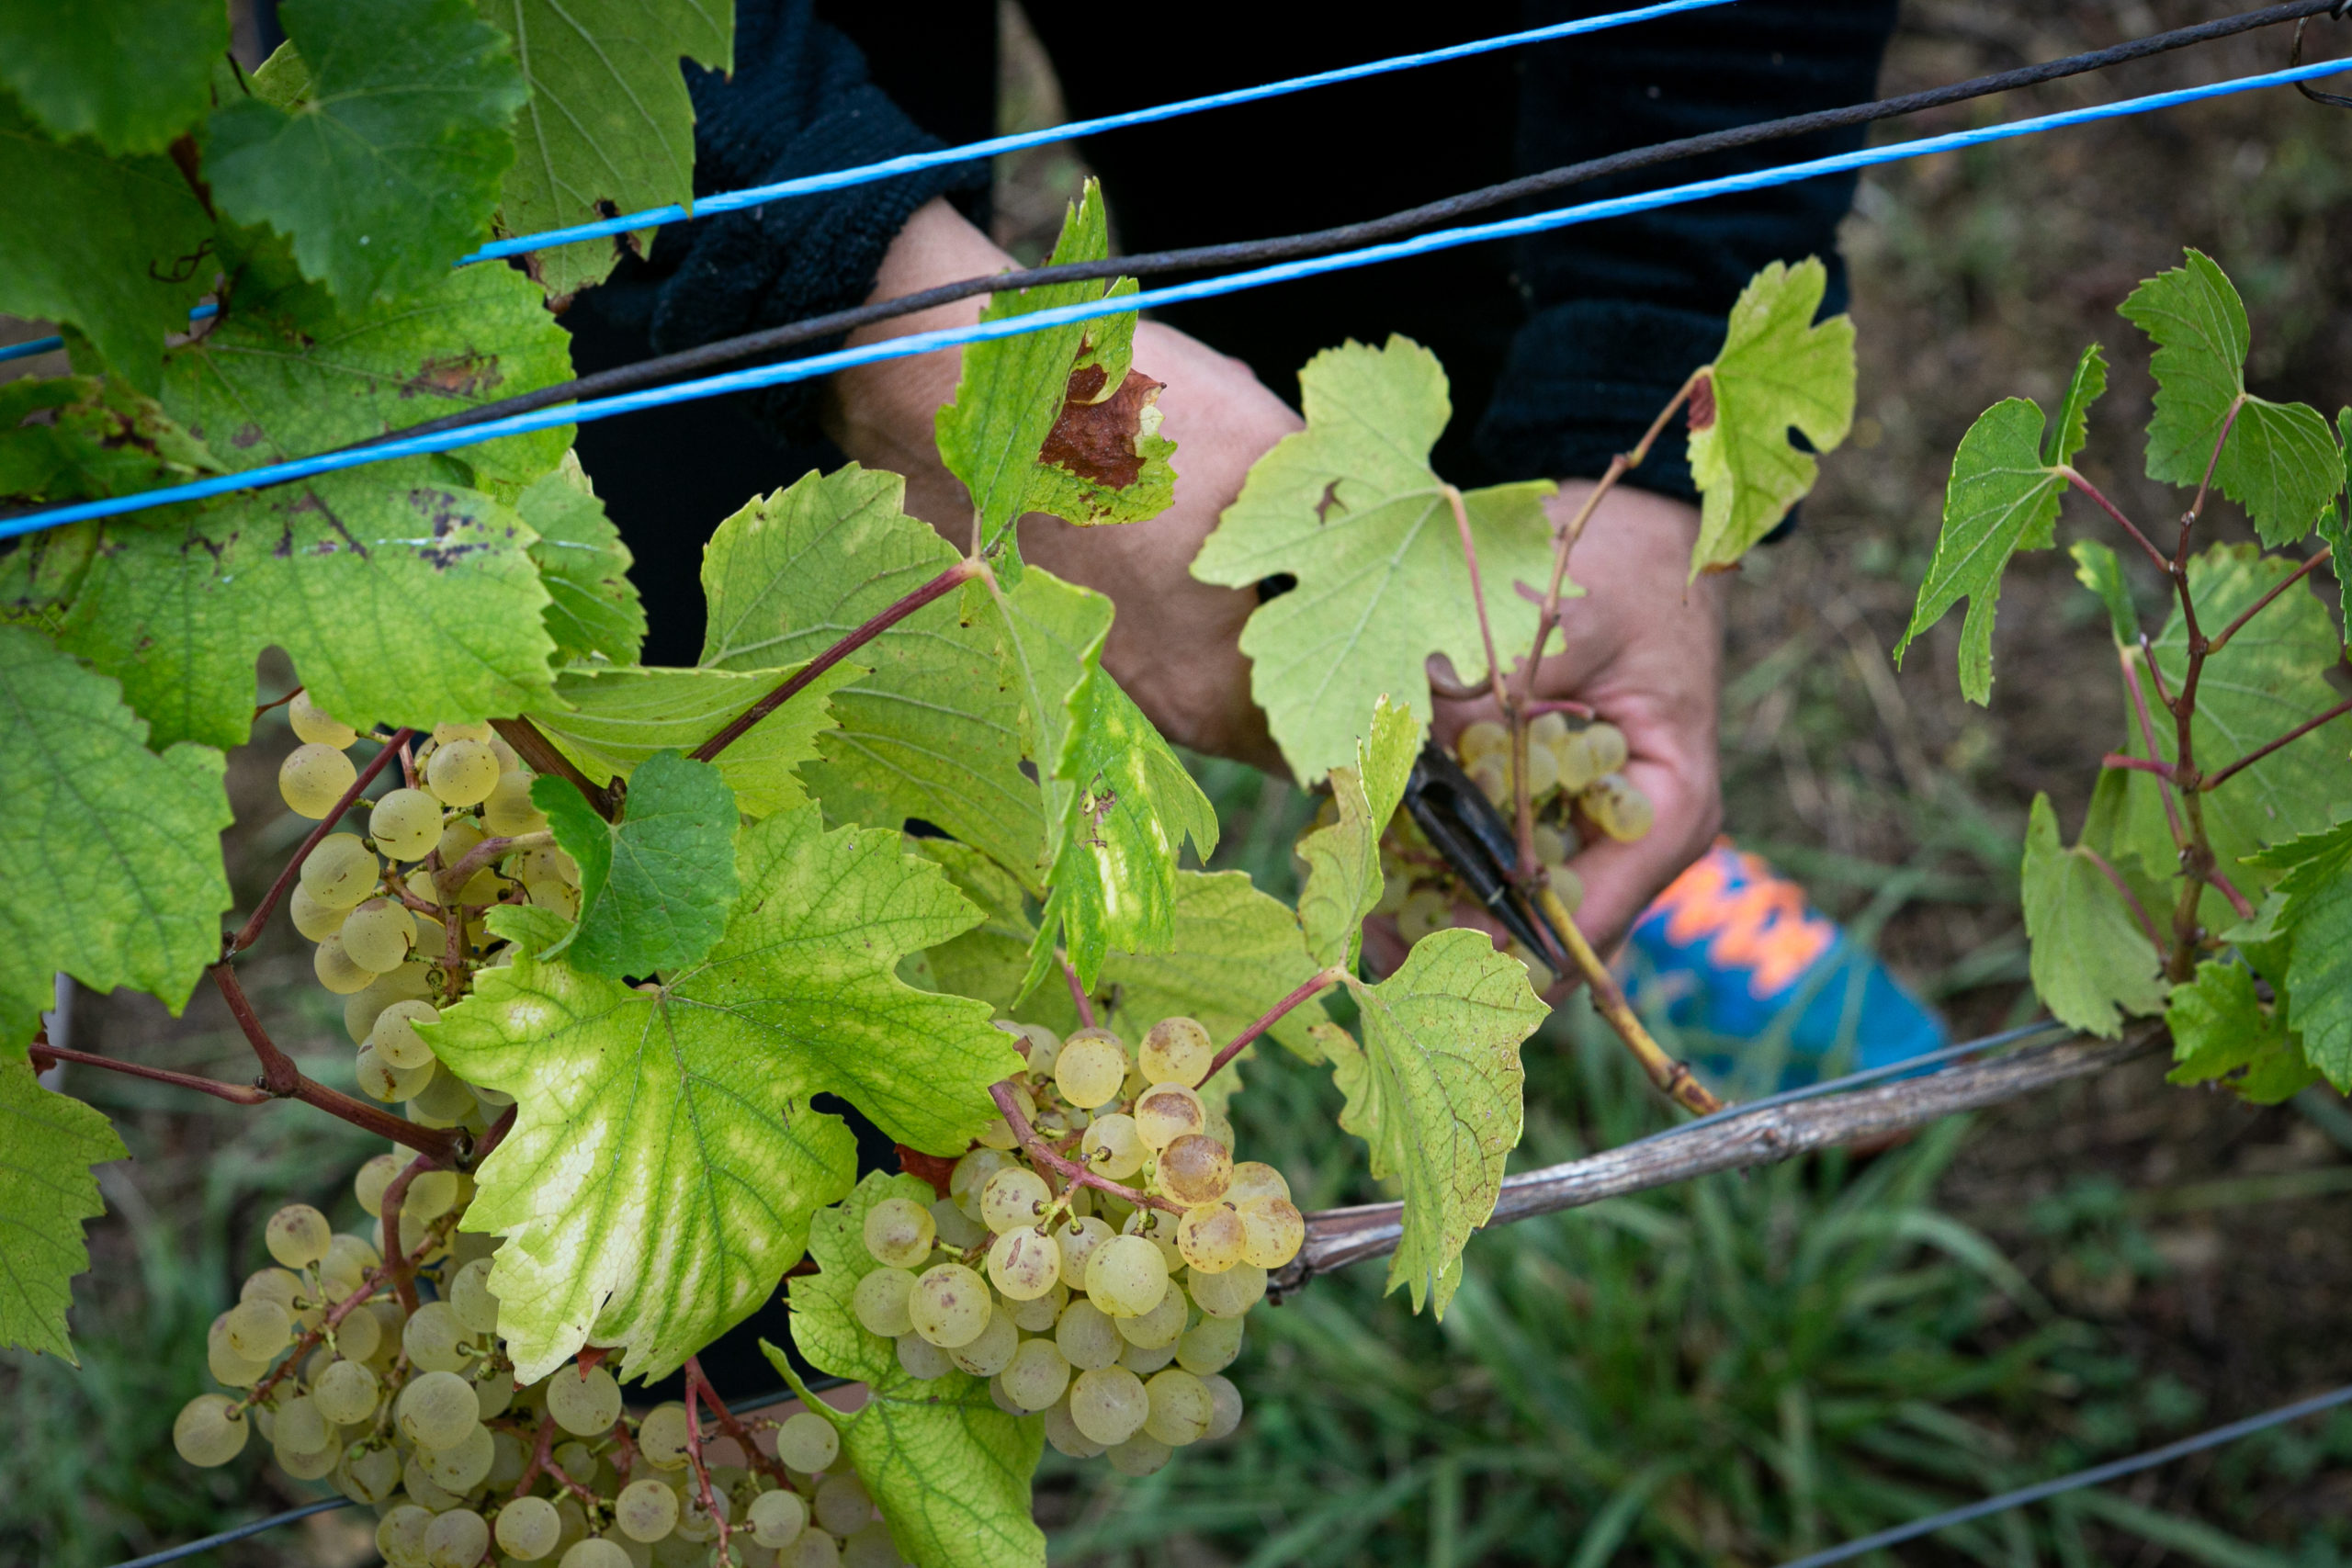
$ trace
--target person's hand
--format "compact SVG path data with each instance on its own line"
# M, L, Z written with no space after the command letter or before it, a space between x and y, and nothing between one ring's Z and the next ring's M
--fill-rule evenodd
M1585 888L1576 920L1597 949L1606 953L1651 898L1706 849L1719 829L1722 813L1716 730L1722 638L1720 586L1712 575L1684 586L1698 523L1696 508L1653 493L1619 487L1601 502L1571 556L1570 576L1588 594L1563 603L1562 626L1537 673L1535 697L1582 701L1625 733L1631 757L1623 773L1654 804L1657 818L1649 835L1630 844L1599 837L1569 863ZM1492 702L1438 701L1435 731L1448 744L1469 721L1499 716ZM1587 481L1566 481L1548 505L1556 523L1569 518L1592 486ZM1498 650L1508 666L1525 655L1523 649Z
M1148 523L1077 527L1052 517L1031 514L1019 525L1023 557L1065 579L1106 593L1118 607L1103 656L1110 672L1169 738L1187 747L1281 771L1282 763L1250 694L1250 671L1237 640L1257 601L1253 592L1199 582L1188 568L1225 507L1237 497L1250 464L1302 422L1243 365L1159 322L1137 325L1134 367L1163 383L1160 434L1178 443L1173 504ZM908 476L907 507L961 547L970 542L971 509L966 491L937 459L933 412L953 397L961 359L946 350L840 372L830 384L827 431L853 458ZM885 299L1012 265L1009 257L942 200L916 212L887 255L872 297ZM852 344L975 321L984 300L977 298L854 333Z

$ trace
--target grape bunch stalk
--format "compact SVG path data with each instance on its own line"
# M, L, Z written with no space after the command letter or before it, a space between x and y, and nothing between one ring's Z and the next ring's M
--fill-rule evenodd
M1242 1416L1242 1399L1223 1372L1239 1352L1245 1314L1265 1295L1267 1271L1291 1261L1304 1242L1305 1224L1282 1175L1265 1163L1233 1161L1231 1124L1197 1092L1223 1065L1204 1026L1186 1016L1158 1021L1132 1051L1113 1031L1088 1026L1061 1040L1041 1025L999 1022L1017 1036L1025 1071L994 1089L1001 1116L952 1168L945 1196L927 1206L906 1198L885 1199L866 1212L862 1238L876 1267L858 1281L850 1304L865 1332L895 1342L898 1363L917 1380L958 1371L987 1379L996 1404L1017 1416L1042 1413L1046 1438L1071 1458L1102 1457L1131 1477L1153 1473L1182 1446L1230 1435Z

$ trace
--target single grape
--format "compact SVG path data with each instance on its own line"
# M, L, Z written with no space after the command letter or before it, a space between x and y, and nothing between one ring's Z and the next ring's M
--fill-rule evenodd
M1165 1290L1158 1304L1147 1312L1136 1315L1113 1319L1118 1333L1128 1344L1148 1348L1172 1346L1184 1328L1188 1312L1188 1303L1183 1290L1170 1288Z
M370 1506L379 1506L389 1501L400 1490L401 1461L396 1450L389 1447L369 1447L364 1439L346 1446L334 1472L334 1484L344 1495Z
M1035 1172L1016 1166L994 1172L981 1190L979 1220L999 1236L1017 1226L1033 1226L1045 1212L1053 1196L1045 1179Z
M686 1409L682 1403L669 1402L652 1408L639 1425L636 1438L640 1455L657 1469L672 1472L687 1466L689 1458L687 1445L689 1431Z
M1133 1115L1137 1134L1144 1145L1157 1153L1180 1137L1202 1133L1206 1122L1206 1111L1196 1092L1184 1083L1162 1082L1148 1087L1137 1100Z
M1072 1366L1085 1371L1114 1365L1125 1344L1114 1321L1089 1298L1074 1298L1057 1325L1054 1343Z
M1161 1191L1189 1207L1216 1202L1226 1195L1231 1181L1232 1163L1228 1146L1203 1134L1187 1134L1173 1140L1159 1153L1154 1177Z
M1221 1317L1239 1317L1264 1296L1266 1270L1245 1261L1219 1273L1192 1276L1189 1284L1193 1302L1207 1314Z
M1465 726L1456 739L1454 748L1456 756L1466 770L1484 758L1507 756L1510 746L1510 731L1502 725L1489 720L1479 720Z
M1239 1317L1204 1316L1201 1321L1186 1330L1176 1342L1177 1363L1198 1377L1220 1371L1237 1358L1243 1336L1243 1319Z
M775 1434L776 1455L789 1469L808 1474L831 1469L840 1451L838 1430L830 1420L813 1412L803 1409L781 1422Z
M411 1450L402 1470L401 1484L408 1496L420 1505L435 1513L461 1506L465 1499L449 1494L432 1480L424 1468L421 1450Z
M1006 1305L1016 1325L1026 1333L1049 1333L1054 1327L1069 1298L1069 1291L1057 1280L1042 1294L1026 1300L1008 1299Z
M372 1044L362 1046L356 1055L355 1071L358 1085L370 1097L388 1103L410 1099L429 1081L435 1070L433 1065L407 1070L394 1068L380 1057ZM377 1192L380 1202L381 1188Z
M901 1269L910 1269L927 1258L938 1232L935 1222L926 1207L901 1197L883 1200L868 1211L863 1224L863 1238L870 1255L880 1264Z
M999 1019L994 1021L994 1026L1020 1038L1017 1047L1023 1054L1025 1077L1033 1083L1041 1084L1052 1077L1061 1046L1060 1038L1051 1030L1042 1025Z
M277 1261L289 1269L304 1268L324 1258L333 1236L332 1227L323 1214L311 1205L296 1203L278 1209L266 1223L265 1239L267 1249Z
M1410 894L1396 918L1399 933L1408 943L1416 943L1427 936L1450 926L1453 916L1452 902L1442 894L1433 889L1420 888Z
M286 1348L292 1335L292 1316L284 1304L262 1296L242 1302L228 1312L224 1336L229 1348L245 1359L267 1361Z
M1306 1233L1303 1214L1285 1198L1257 1198L1238 1211L1244 1231L1243 1258L1247 1263L1261 1269L1278 1268L1291 1261L1302 1247Z
M1182 1216L1155 1209L1132 1211L1122 1224L1122 1234L1140 1237L1149 1242L1159 1254L1170 1275L1187 1265L1175 1242L1177 1224Z
M1236 1386L1222 1375L1205 1374L1201 1380L1212 1395L1214 1412L1210 1424L1204 1435L1204 1440L1220 1440L1231 1435L1238 1427L1244 1413L1243 1403Z
M356 733L352 727L340 723L314 702L306 689L297 689L286 705L290 727L300 741L341 750L356 744Z
M839 1547L834 1538L820 1529L807 1529L788 1546L779 1551L776 1556L777 1568L840 1568Z
M1560 787L1570 795L1578 793L1607 770L1600 765L1590 733L1592 726L1570 728L1546 747L1554 757Z
M466 1508L458 1508L437 1515L424 1532L425 1558L430 1568L476 1568L489 1546L490 1529L480 1514Z
M474 1335L489 1335L496 1331L500 1304L489 1283L493 1264L490 1258L477 1258L464 1265L450 1278L446 1297L466 1329Z
M1560 773L1556 753L1553 749L1531 744L1528 754L1528 784L1531 800L1544 801L1560 786Z
M852 1293L852 1311L868 1333L893 1339L913 1328L908 1303L917 1277L907 1269L884 1267L873 1269L861 1279Z
M1246 1248L1246 1225L1241 1216L1223 1203L1211 1203L1188 1210L1178 1224L1177 1246L1187 1266L1196 1274L1219 1273L1243 1259Z
M375 980L379 972L365 967L348 953L338 936L332 935L320 942L314 952L314 976L324 988L335 995L350 995L365 987Z
M403 1329L402 1345L412 1364L429 1371L457 1372L463 1369L471 1358L467 1344L469 1335L452 1306L445 1301L427 1302L410 1316ZM426 1446L442 1447L448 1445L430 1443Z
M480 1417L486 1422L504 1413L511 1404L518 1390L511 1372L492 1370L487 1376L477 1376L473 1383Z
M300 815L315 820L326 818L356 780L356 770L350 758L335 747L320 743L305 743L289 751L281 764L278 780L281 795L288 807Z
M299 881L288 898L289 916L299 933L314 943L334 934L340 930L349 912L347 908L329 907L319 902Z
M241 1452L247 1439L250 1426L243 1413L224 1394L202 1394L185 1404L173 1422L174 1446L183 1460L198 1467L211 1468L224 1463Z
M1555 746L1569 733L1566 716L1558 711L1550 711L1539 715L1531 720L1527 728L1531 744L1550 748Z
M938 1200L929 1206L934 1221L936 1246L960 1251L987 1241L990 1233L974 1218L965 1213L953 1198Z
M1020 1341L1020 1334L1009 1314L1001 1305L993 1308L987 1325L978 1336L963 1345L949 1349L949 1358L958 1368L975 1376L990 1379L1009 1365Z
M207 1369L215 1381L232 1388L252 1388L269 1371L268 1359L256 1359L241 1356L229 1345L227 1337L228 1312L223 1312L214 1321L208 1333Z
M1085 1130L1079 1149L1079 1158L1096 1173L1117 1181L1139 1170L1150 1154L1139 1134L1136 1120L1125 1114L1116 1112L1095 1117Z
M896 1340L897 1358L901 1367L911 1378L928 1380L943 1376L954 1368L944 1350L911 1330Z
M1138 1065L1145 1075L1155 1082L1198 1083L1206 1074L1216 1050L1207 1029L1193 1018L1172 1015L1150 1026L1138 1047Z
M501 773L482 804L482 821L495 835L511 837L547 829L548 823L545 816L533 802L530 792L534 775L519 769Z
M1000 1171L1011 1168L1016 1163L1011 1155L997 1149L984 1147L975 1150L958 1159L950 1174L949 1196L967 1217L976 1221L980 1219L979 1202L987 1183Z
M847 1470L827 1477L818 1487L811 1510L820 1528L836 1536L844 1536L872 1521L876 1515L869 1496L854 1472Z
M746 1513L746 1521L757 1544L774 1551L787 1546L801 1533L808 1522L808 1506L798 1494L787 1489L778 1488L762 1493L752 1500Z
M973 1341L989 1326L993 1303L987 1282L974 1270L956 1263L942 1263L922 1273L909 1297L909 1311L915 1331L942 1348L952 1349Z
M519 1483L531 1452L517 1434L508 1431L493 1432L494 1457L488 1484L495 1490L509 1491Z
M1588 726L1584 733L1592 754L1597 776L1619 773L1626 765L1630 753L1626 739L1619 728L1604 721L1597 721Z
M355 964L378 976L398 969L407 959L417 940L416 920L405 907L390 898L377 897L365 900L352 910L335 935Z
M450 1072L435 1072L410 1095L410 1120L427 1126L455 1126L475 1116L481 1107L470 1088Z
M311 1395L298 1394L286 1400L275 1409L271 1439L274 1444L298 1453L313 1453L326 1447L330 1435L326 1417L320 1412Z
M340 1426L350 1426L368 1419L375 1413L379 1396L379 1383L373 1371L355 1359L337 1359L314 1382L311 1397L321 1416ZM369 1314L355 1314L345 1325L364 1317L372 1329L375 1322Z
M1546 865L1546 879L1564 907L1572 912L1579 908L1585 892L1581 879L1576 872L1564 865Z
M613 1541L598 1537L590 1537L575 1542L566 1550L559 1562L558 1568L635 1568L634 1561L624 1549Z
M1098 1457L1106 1451L1106 1445L1095 1443L1078 1428L1070 1415L1069 1399L1067 1393L1062 1399L1045 1412L1042 1424L1046 1439L1058 1451L1071 1458L1088 1460Z
M491 795L501 776L495 753L481 740L455 739L436 744L425 762L425 786L443 805L461 808L480 804Z
M987 1257L987 1275L999 1292L1012 1302L1026 1302L1047 1294L1058 1281L1060 1255L1057 1243L1041 1229L1026 1226L1006 1230L995 1240Z
M439 802L423 789L396 788L386 793L369 810L368 834L379 851L398 862L422 861L437 844L443 829L443 809Z
M1108 1461L1114 1470L1131 1478L1142 1478L1154 1473L1165 1466L1172 1456L1172 1449L1147 1432L1139 1432L1125 1442L1112 1447L1107 1450Z
M537 1561L551 1553L561 1534L561 1522L553 1503L542 1497L527 1496L510 1500L502 1506L496 1517L494 1534L500 1551L505 1557L524 1561Z
M402 1203L403 1216L427 1222L438 1219L455 1206L459 1195L459 1177L458 1172L438 1169L422 1171L413 1178Z
M417 1454L431 1480L453 1495L463 1495L486 1480L495 1456L492 1434L485 1427L477 1424L457 1446L444 1450L420 1449Z
M1067 1220L1056 1229L1054 1235L1058 1255L1060 1281L1071 1290L1084 1290L1085 1269L1094 1250L1115 1233L1113 1227L1102 1220L1091 1215Z
M453 867L487 837L469 816L452 816L447 821L435 848L444 867Z
M1174 1367L1154 1375L1146 1385L1151 1409L1145 1425L1149 1435L1172 1448L1185 1446L1203 1438L1214 1413L1211 1393L1196 1375Z
M1034 1411L1048 1408L1064 1395L1072 1374L1071 1365L1053 1340L1040 1337L1023 1340L999 1376L1004 1391L1022 1410Z
M1138 1316L1159 1305L1169 1288L1169 1268L1158 1247L1146 1238L1132 1235L1111 1237L1097 1247L1088 1261L1085 1288L1090 1298L1107 1314L1116 1317Z
M477 1403L469 1382L452 1371L430 1371L412 1379L402 1390L395 1405L397 1424L412 1442L425 1448L452 1448L463 1440L467 1433L480 1425Z
M278 1468L290 1478L300 1481L317 1480L330 1475L341 1461L340 1446L330 1443L317 1450L299 1450L279 1441L272 1444L272 1459Z
M303 861L300 874L300 884L319 904L329 908L352 908L368 897L378 886L381 863L357 835L340 831L324 838Z
M487 720L477 721L454 721L436 724L431 733L431 739L438 745L456 740L469 740L489 745L496 732Z
M1055 1066L1055 1083L1065 1102L1090 1111L1107 1103L1118 1096L1129 1068L1126 1054L1117 1037L1102 1030L1084 1029L1070 1035L1063 1043Z
M1636 840L1647 835L1655 820L1655 807L1648 798L1620 773L1610 773L1596 780L1579 797L1580 807L1608 836L1623 843Z
M601 1364L582 1374L574 1364L560 1368L546 1380L546 1395L548 1413L564 1430L582 1437L608 1432L620 1415L623 1400L616 1381Z
M355 1364L371 1360L376 1355L383 1337L381 1321L373 1313L356 1310L345 1317L334 1332L334 1340L337 1352Z
M903 1562L886 1522L876 1520L854 1531L842 1541L840 1551L841 1568L899 1568Z
M649 1478L632 1482L621 1489L614 1502L614 1520L620 1532L633 1540L650 1544L672 1535L680 1515L680 1495L662 1480Z
M1124 1367L1113 1366L1083 1371L1072 1382L1069 1393L1071 1420L1088 1438L1109 1447L1123 1442L1141 1429L1149 1413L1149 1400L1142 1380Z
M1507 753L1485 755L1464 770L1480 790L1499 808L1511 800L1510 779Z

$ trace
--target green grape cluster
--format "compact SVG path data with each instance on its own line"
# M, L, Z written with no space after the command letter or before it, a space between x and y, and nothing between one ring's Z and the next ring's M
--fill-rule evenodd
M1207 1030L1190 1017L1157 1021L1134 1049L1107 1029L1082 1028L1062 1041L1042 1026L999 1022L1017 1036L1026 1064L1013 1094L1035 1145L1002 1118L952 1168L948 1195L926 1206L896 1197L867 1211L862 1236L876 1267L859 1280L851 1305L865 1331L895 1342L899 1364L918 1380L959 1371L987 1379L993 1401L1013 1416L1042 1415L1046 1438L1072 1458L1108 1457L1114 1469L1137 1477L1159 1470L1179 1446L1230 1435L1243 1414L1240 1394L1222 1373L1240 1350L1245 1313L1264 1296L1268 1270L1291 1261L1304 1242L1305 1224L1280 1173L1263 1163L1232 1161L1232 1126L1195 1092L1216 1055ZM1077 1167L1147 1200L1139 1203L1072 1179Z
M468 1194L466 1178L429 1171L413 1179L401 1210L404 1235L413 1205L435 1213L411 1248L424 1298L410 1312L378 1269L378 1249L362 1236L334 1234L320 1211L299 1203L278 1211L265 1234L275 1266L255 1272L210 1330L209 1371L226 1390L189 1401L174 1424L175 1447L188 1462L211 1468L237 1457L256 1430L288 1477L325 1481L378 1514L377 1546L389 1568L471 1568L486 1563L546 1562L559 1568L699 1568L714 1561L723 1518L734 1568L895 1568L901 1561L870 1499L840 1457L835 1427L813 1413L748 1424L773 1434L774 1454L704 1430L711 1462L697 1470L689 1449L686 1406L672 1402L632 1416L610 1371L568 1363L537 1382L519 1387L497 1329L499 1303L489 1284L496 1239L454 1230ZM383 1156L363 1167L353 1186L363 1209L379 1215L398 1156Z

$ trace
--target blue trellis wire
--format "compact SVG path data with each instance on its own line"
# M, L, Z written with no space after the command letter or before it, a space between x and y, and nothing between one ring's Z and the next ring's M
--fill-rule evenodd
M1728 4L1733 0L1662 0L1656 4L1178 101L786 180L577 225L496 241L459 259L458 265L509 256L563 243L629 232L653 226L761 206L772 201L836 189L1058 141L1294 94L1309 89L1458 60L1533 43L1555 40Z
M0 362L30 356L58 350L64 346L63 335L50 335L0 347ZM218 315L220 307L217 302L206 302L191 308L187 320L192 323Z
M502 437L820 377L848 367L1003 338L1110 315L1147 310L1437 252L1485 241L1521 237L1726 195L1738 194L2199 101L2352 72L2352 58L2301 66L1577 205L1510 219L1432 231L1408 239L955 328L910 334L812 356L510 416L499 421L277 463L161 489L40 510L0 522L0 538L406 457L461 448Z

